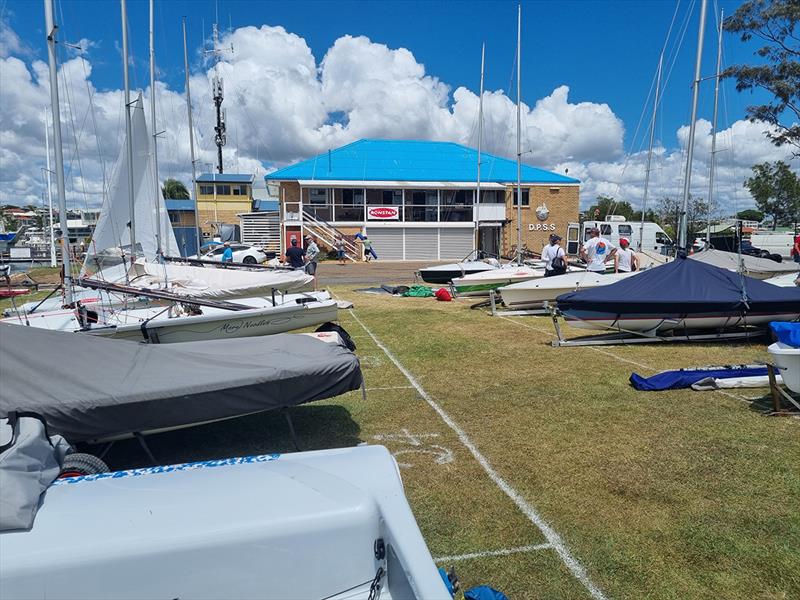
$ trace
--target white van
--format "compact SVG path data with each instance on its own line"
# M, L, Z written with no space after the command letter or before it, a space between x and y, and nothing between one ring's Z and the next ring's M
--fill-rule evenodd
M777 254L786 259L791 258L791 250L793 245L794 235L791 233L785 233L763 232L756 231L751 234L750 240L753 246L766 251L772 254Z
M600 231L600 235L619 247L619 238L627 238L633 250L644 250L653 251L660 254L665 246L669 247L673 245L673 241L657 223L651 222L627 222L624 217L615 215L608 215L605 221L585 221L582 225L582 240L587 241L590 237L589 231L596 226ZM640 234L642 238L641 249L639 245Z

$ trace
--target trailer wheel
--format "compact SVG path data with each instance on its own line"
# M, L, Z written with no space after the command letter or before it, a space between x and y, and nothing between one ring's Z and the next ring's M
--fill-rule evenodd
M93 455L85 453L71 453L66 456L60 472L58 478L62 478L82 476L109 472L109 468L103 460Z

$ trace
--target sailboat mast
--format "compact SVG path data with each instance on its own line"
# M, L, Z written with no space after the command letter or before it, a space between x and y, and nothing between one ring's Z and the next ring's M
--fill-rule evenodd
M190 152L192 175L192 190L191 194L194 199L194 213L195 231L197 246L197 255L199 257L201 242L196 192L196 164L194 145L192 110L189 79L189 71L186 30L186 18L183 17L182 25L183 27L183 47L184 53L185 85L186 101L187 105Z
M156 120L155 61L154 32L154 0L149 0L149 39L150 69L150 94L152 139L154 174L154 197L156 221L156 252L159 260L163 253L161 234L161 223L162 217L160 207L159 196L161 192L159 184L158 169L157 136Z
M56 254L53 227L53 215L52 196L51 173L50 152L49 137L49 128L50 126L48 108L49 107L45 106L45 130L46 152L46 178L48 205L48 212L49 218L48 222L50 245L50 263L51 267L56 267Z
M521 231L522 205L521 180L521 158L522 154L521 145L521 43L521 2L518 6L518 29L517 52L517 263L522 265L522 235Z
M694 147L699 89L701 78L702 57L705 25L707 4L707 0L702 0L700 11L695 72L693 84L693 95L690 128L688 141L687 156L679 230L678 251L684 253L688 250L688 208L691 179L691 171Z
M69 306L72 302L72 279L69 246L69 236L65 190L64 170L59 103L56 50L56 35L57 27L54 23L53 0L44 0L45 16L45 30L47 37L51 103L53 118L54 156L55 154L57 192L62 245L62 261L64 272L64 282L65 304Z
M127 171L130 219L130 235L131 253L132 261L135 260L136 254L135 217L135 199L133 177L133 161L132 132L130 108L130 88L129 83L128 60L127 5L126 0L120 0L122 29L124 95L127 153Z
M717 58L715 76L714 103L713 107L712 130L712 134L709 181L707 218L706 239L706 249L710 245L711 211L715 171L717 125L718 119L718 106L720 75L722 54L722 24L724 20L724 8L720 13L720 18L718 26L718 35Z
M476 194L473 206L473 216L475 224L475 237L476 249L478 244L478 230L479 226L478 222L481 190L481 159L483 132L483 102L484 80L485 50L485 43L482 44L480 82L479 91L479 117L478 128L477 169Z
M648 153L646 167L643 196L638 248L641 252L643 245L643 234L649 187L654 140L660 91L664 55L662 50L658 63L654 102L650 128Z

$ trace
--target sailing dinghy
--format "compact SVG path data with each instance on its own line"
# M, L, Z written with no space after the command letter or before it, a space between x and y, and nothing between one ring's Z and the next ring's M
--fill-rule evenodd
M614 330L644 333L650 335L666 332L704 330L721 330L749 326L763 326L772 321L800 321L800 288L782 288L711 265L698 261L680 257L666 264L606 286L563 294L557 298L558 308L570 325L581 328Z
M517 310L542 308L545 303L555 301L558 296L572 291L583 290L615 283L638 273L639 272L609 274L586 271L576 271L554 276L535 279L516 283L499 288L503 303L507 307Z
M447 600L451 598L407 502L397 464L387 449L379 445L299 453L271 454L170 465L58 479L44 492L32 529L0 533L0 565L4 597L34 599L57 597L102 600L137 598L163 598L283 600L293 598L340 600L372 599Z

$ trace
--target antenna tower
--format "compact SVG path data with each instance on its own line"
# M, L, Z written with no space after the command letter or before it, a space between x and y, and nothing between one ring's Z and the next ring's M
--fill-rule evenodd
M215 56L214 75L212 83L212 91L216 114L216 124L214 128L215 134L215 143L217 147L217 167L218 173L223 174L223 155L222 150L227 141L226 134L226 119L225 110L221 108L224 97L224 83L223 78L219 76L219 71L220 55L224 52L229 50L233 54L233 46L231 43L230 48L221 49L219 46L218 24L214 23L212 29L213 48L204 52Z

